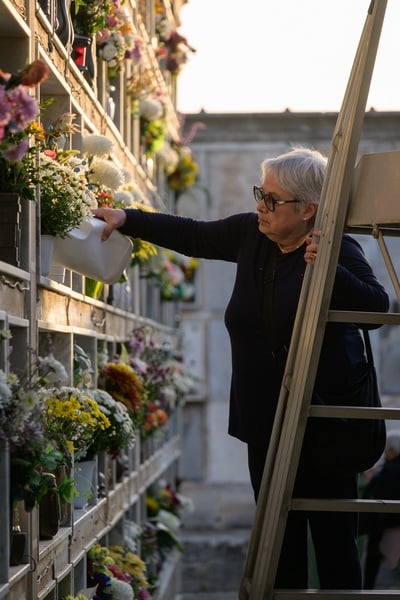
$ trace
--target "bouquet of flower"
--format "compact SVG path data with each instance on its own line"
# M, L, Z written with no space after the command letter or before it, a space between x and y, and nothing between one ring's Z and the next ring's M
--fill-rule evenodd
M31 511L35 504L39 502L49 489L49 480L44 473L56 469L66 462L63 449L51 436L46 435L44 419L37 392L30 388L25 389L16 375L0 370L0 440L8 440L10 449L10 466L11 470L10 487L10 497L13 502L23 500L27 511Z
M138 597L142 600L146 600L150 597L147 591L146 566L139 556L118 546L106 547L96 544L88 551L88 572L90 580L97 585L95 599L101 600L103 598L110 597L131 600Z
M141 38L134 34L134 28L132 18L129 10L122 6L120 0L109 0L109 9L106 16L104 26L96 33L96 41L99 48L99 56L107 62L109 76L112 77L116 75L123 60L132 59L139 63L142 57L142 48L143 42Z
M106 430L97 432L90 447L90 451L97 453L101 451L105 451L109 453L112 458L116 458L123 449L128 449L133 448L135 441L135 429L134 424L125 405L123 403L116 400L105 390L96 389L87 391L97 403L100 409L106 416L110 423L110 425Z
M34 158L28 151L29 147L29 139L32 134L40 134L41 128L34 120L38 116L39 108L36 100L29 93L28 88L38 85L48 76L48 68L43 61L37 60L27 66L16 74L5 73L0 68L0 192L14 192L19 193L30 199L34 198L33 178Z
M103 135L95 134L88 134L82 137L82 152L88 164L87 177L88 184L96 200L97 206L101 207L124 208L132 205L132 194L126 191L123 187L129 175L108 158L112 155L113 147L113 143L109 138Z
M195 288L194 283L195 275L198 265L198 259L184 256L178 253L163 249L160 249L157 255L151 258L146 265L146 278L153 278L159 282L161 300L166 301L190 301L194 300L195 294Z
M84 219L92 216L91 209L96 206L95 199L87 184L84 161L74 156L74 152L55 151L45 151L40 153L39 179L40 189L41 233L66 237L69 231L78 226Z
M160 429L166 422L178 403L193 387L193 379L185 371L182 361L176 354L174 350L170 345L157 343L152 339L150 333L143 328L135 329L129 342L130 353L129 357L130 363L142 379L145 391L144 418L142 433L144 437Z
M180 145L176 145L175 149L177 150L179 158L174 171L168 174L168 184L171 189L175 191L178 195L183 193L196 183L199 170L197 162L193 158L190 149L186 146Z
M74 387L63 386L56 388L43 388L38 391L44 407L46 430L49 436L60 440L72 449L76 460L84 459L93 441L99 433L105 431L111 426L111 422L100 408L97 402L84 391Z
M135 427L140 427L143 420L144 398L144 388L142 379L138 373L123 359L118 362L109 362L100 368L98 382L99 388L106 390L115 400L125 405L132 420Z

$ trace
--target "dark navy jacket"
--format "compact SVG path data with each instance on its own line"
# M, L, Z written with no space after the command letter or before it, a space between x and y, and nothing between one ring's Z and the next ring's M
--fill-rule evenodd
M244 213L214 221L200 221L173 215L127 210L127 221L120 231L128 235L146 240L189 256L228 261L237 263L237 271L232 295L226 310L225 321L231 339L232 367L229 425L229 433L247 443L261 447L268 445L281 384L282 373L271 353L277 347L289 346L292 329L306 265L304 258L304 246L288 254L277 253L273 289L273 320L275 331L273 341L264 317L264 287L265 265L270 253L277 251L277 246L259 231L256 213ZM358 243L346 234L342 243L331 303L331 307L338 310L384 312L388 310L389 300L384 288L378 282ZM363 341L357 326L352 324L327 323L315 385L321 390L327 387L331 392L345 390L359 374L365 362Z

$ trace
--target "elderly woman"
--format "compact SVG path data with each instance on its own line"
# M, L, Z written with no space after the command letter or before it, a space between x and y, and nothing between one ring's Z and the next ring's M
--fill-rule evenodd
M164 214L143 212L139 210L96 209L94 215L106 221L104 240L115 227L125 234L143 239L190 256L228 261L238 264L232 295L224 317L231 341L232 367L229 424L229 433L247 444L250 476L256 500L258 495L300 292L307 261L313 265L319 247L311 238L326 166L326 159L317 151L297 147L288 153L263 161L261 185L253 188L257 212L238 214L219 220L206 222ZM354 513L289 513L275 587L290 588L307 588L307 522L310 527L316 552L320 586L327 589L357 589L361 587L361 569L356 541L357 519ZM388 311L388 297L384 289L377 281L358 243L345 234L342 244L331 304L333 308L360 311ZM329 324L324 339L315 386L345 393L365 365L363 341L357 326L352 324ZM297 474L295 494L299 496L349 498L357 498L357 474L322 473L317 476L304 463Z

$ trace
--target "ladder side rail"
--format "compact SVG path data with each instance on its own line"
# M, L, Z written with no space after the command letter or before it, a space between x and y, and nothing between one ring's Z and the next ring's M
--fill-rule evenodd
M386 244L384 239L383 234L379 227L376 226L374 229L374 236L377 240L382 255L387 269L395 292L398 299L400 302L400 283L392 261Z
M258 599L272 598L272 587L279 558L278 548L282 542L286 517L279 508L292 490L298 462L291 460L288 466L287 457L299 456L305 427L307 406L303 409L302 404L310 401L315 373L310 373L318 359L324 330L322 315L327 312L333 283L333 274L330 283L330 290L325 290L329 273L335 272L340 245L339 235L343 230L354 165L371 76L386 4L386 0L371 4L346 93L343 111L340 113L332 144L322 196L321 218L323 233L321 240L318 264L314 265L313 280L309 268L307 269L294 330L295 344L291 344L285 376L285 383L289 382L294 363L294 373L296 384L293 388L293 399L282 412L284 416L284 425L280 439L266 503L262 502L258 508L269 517L263 520L263 531L256 534L258 545L253 578L248 563L245 570L241 597L246 598L250 582L250 598ZM287 393L283 386L280 397L280 402L286 403ZM302 344L303 348L296 356L295 347ZM288 433L290 429L299 433L294 437ZM324 205L325 197L329 199L327 210ZM261 494L265 494L266 485L262 485ZM308 312L304 310L308 300Z

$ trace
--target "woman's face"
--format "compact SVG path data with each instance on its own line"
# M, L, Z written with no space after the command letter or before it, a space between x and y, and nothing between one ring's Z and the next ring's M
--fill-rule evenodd
M273 241L282 243L286 240L289 241L305 234L310 228L309 220L315 214L316 206L311 204L306 205L302 202L298 203L276 204L274 211L268 210L263 200L256 205L257 207L259 230ZM271 194L275 200L289 201L295 199L290 194L282 189L277 183L274 174L270 173L266 177L261 187L265 194Z

